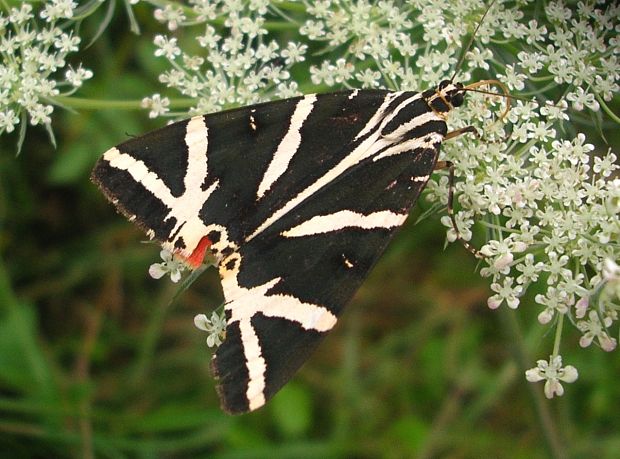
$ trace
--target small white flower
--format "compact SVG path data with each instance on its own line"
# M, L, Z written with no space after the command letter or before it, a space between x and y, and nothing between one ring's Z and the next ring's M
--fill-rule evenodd
M533 254L529 253L525 256L522 263L517 264L516 269L522 273L518 278L517 276L517 282L520 284L525 284L537 281L540 273L544 267L544 263L540 262L534 263L535 259Z
M333 84L333 75L332 77L333 66L327 61L323 61L320 67L314 65L310 67L311 81L315 84L320 84L324 82L329 85Z
M154 40L154 44L159 48L155 52L155 56L164 56L170 60L174 60L177 56L181 54L181 50L177 45L177 39L173 38L169 39L169 38L162 35L157 35Z
M601 175L604 177L609 177L613 172L617 170L619 166L616 164L617 156L609 150L608 153L602 157L595 157L593 169L596 173Z
M558 289L554 287L548 287L546 294L539 294L535 296L535 301L540 304L547 307L538 315L538 321L542 324L547 324L552 320L556 312L560 314L565 314L568 312L569 308L570 299L566 291Z
M164 9L156 9L154 13L155 19L162 23L167 23L167 26L170 31L173 31L177 29L180 23L182 23L186 18L181 7L177 8L173 8L172 5L166 5Z
M51 121L50 115L54 110L53 106L36 103L34 106L27 108L30 115L30 122L32 125L45 124L49 124Z
M219 346L225 338L226 322L224 314L219 315L214 311L209 319L205 314L199 314L195 316L194 323L197 328L208 333L207 344L210 347Z
M302 35L307 35L310 40L315 40L321 37L325 37L324 23L320 21L307 20L303 26L299 30Z
M547 101L545 106L541 107L540 112L541 114L546 116L549 120L569 120L569 115L565 112L568 106L567 101L563 100L557 103L554 103L550 101Z
M65 76L66 80L75 88L82 86L84 80L92 78L93 72L89 70L84 68L80 65L77 70L73 70L71 67L66 71Z
M181 273L187 268L183 261L176 259L174 255L169 251L164 249L160 252L160 256L164 262L152 264L149 268L149 275L155 279L159 279L168 273L172 282L177 283L181 278Z
M490 309L496 309L505 301L509 308L514 309L518 307L520 300L520 296L523 290L523 286L519 285L513 286L513 278L507 276L502 284L496 282L491 284L491 289L498 293L490 297L487 302Z
M473 225L474 221L467 212L460 212L455 215L456 225L458 229L458 235L465 241L470 241L472 236L471 226ZM450 242L453 242L457 240L457 232L453 224L452 219L448 216L441 216L441 223L448 228L446 235L446 239Z
M78 6L77 3L71 0L51 0L45 5L43 10L40 13L40 17L48 22L52 22L60 19L64 19L73 17L73 10Z
M281 83L277 85L276 95L281 98L288 98L297 96L301 95L300 94L297 82L293 82Z
M566 99L572 102L575 110L579 111L583 110L585 106L589 108L594 111L598 111L600 107L599 103L595 98L594 94L585 92L583 88L579 86L575 91L567 94Z
M169 111L170 100L166 97L161 98L160 94L154 94L152 98L146 97L142 99L141 106L144 108L150 108L149 118L155 118L161 116Z
M28 3L23 3L19 9L15 8L11 8L9 18L9 22L19 25L23 23L32 19L33 18L32 11L32 6Z
M617 342L615 338L611 338L607 332L596 311L591 310L588 316L589 320L585 321L581 321L577 323L577 328L584 333L579 342L581 347L588 347L596 337L602 349L609 352L615 349Z
M4 111L0 111L0 132L5 131L10 133L14 130L15 126L19 123L19 119L13 110L11 109Z
M289 65L300 62L303 62L305 59L305 54L308 48L306 44L297 43L293 42L289 42L286 49L282 50L280 54L285 58L285 64Z
M514 258L513 252L523 252L527 248L526 244L520 241L517 241L513 238L508 238L502 241L492 240L481 248L480 252L487 257L495 257L493 263L494 267L501 272L508 273Z
M525 374L528 381L535 382L545 381L544 391L546 398L551 399L554 395L563 396L564 389L560 382L571 383L575 382L578 378L578 372L576 368L570 365L562 367L562 359L560 355L550 356L549 362L542 360L537 360L537 367L527 370Z
M379 80L381 76L380 72L373 70L369 69L365 69L363 72L359 72L355 75L356 79L360 82L363 88L373 88L379 86Z
M78 51L79 47L78 46L81 40L80 38L71 34L62 33L54 42L54 45L60 52L65 53L74 52Z
M566 255L557 256L559 255L555 252L552 251L548 253L549 262L545 264L544 271L549 272L549 276L547 280L548 285L552 285L562 278L567 278L571 275L571 271L564 267L569 261L569 257Z

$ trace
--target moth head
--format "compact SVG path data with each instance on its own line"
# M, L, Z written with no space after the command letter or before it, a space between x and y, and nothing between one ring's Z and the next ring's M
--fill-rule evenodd
M437 86L436 93L439 99L447 105L443 111L448 111L463 104L464 98L464 88L462 83L458 82L455 83L450 80L444 80Z

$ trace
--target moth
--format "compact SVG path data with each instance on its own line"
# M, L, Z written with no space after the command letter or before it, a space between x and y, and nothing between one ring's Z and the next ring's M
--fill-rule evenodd
M336 323L342 311L405 220L437 164L440 145L449 134L445 119L448 112L462 104L467 87L447 80L424 92L391 92L383 90L354 90L296 97L191 118L132 139L106 151L93 168L92 179L116 208L165 248L183 258L191 267L199 267L207 253L216 260L225 299L226 337L213 356L212 365L223 409L230 413L242 413L260 408L287 382Z

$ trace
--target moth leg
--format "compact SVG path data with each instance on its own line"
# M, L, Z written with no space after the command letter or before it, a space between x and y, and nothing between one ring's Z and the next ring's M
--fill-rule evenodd
M479 139L481 137L479 133L475 127L473 126L468 126L452 131L448 132L444 137L444 140L446 140L457 137L466 133L470 133L474 134L475 137Z
M453 209L454 187L455 178L454 169L454 163L450 161L438 161L434 170L448 169L449 173L449 184L447 208L449 217L456 235L457 240L478 259L482 259L487 258L480 251L464 240L458 228ZM452 131L456 133L457 131Z
M473 134L477 139L482 139L482 136L478 130L473 126L466 126L466 127L449 132L444 136L444 140L446 140L454 138L464 134L469 133ZM493 143L497 143L506 142L510 138L511 134L509 131L503 139L495 140L490 140L487 142Z

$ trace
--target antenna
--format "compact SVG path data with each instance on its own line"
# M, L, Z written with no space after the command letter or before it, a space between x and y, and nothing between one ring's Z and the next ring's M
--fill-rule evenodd
M504 111L500 116L500 119L504 119L507 115L510 110L511 104L510 102L512 98L517 98L510 95L507 86L499 80L482 80L463 87L463 90L477 92L491 95L506 98L506 107ZM477 88L484 85L495 86L499 87L503 92L503 94L494 93L494 92L476 89Z
M500 116L501 119L505 118L509 111L511 104L511 100L519 100L529 102L534 102L540 106L541 102L532 98L510 94L506 85L498 80L482 80L462 87L464 91L469 91L494 96L506 98L506 107ZM484 85L495 86L499 87L503 93L498 93L477 88ZM547 100L542 104L544 105L563 108L561 104Z
M450 79L450 82L453 82L455 77L463 62L467 53L471 47L478 31L486 16L491 8L495 4L496 0L492 0L484 13L480 19L463 52L456 65L454 73Z

